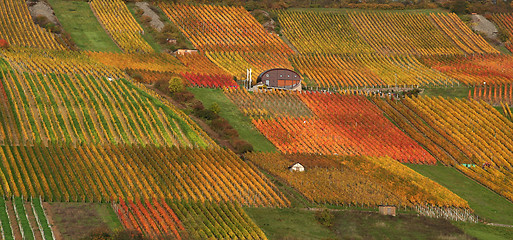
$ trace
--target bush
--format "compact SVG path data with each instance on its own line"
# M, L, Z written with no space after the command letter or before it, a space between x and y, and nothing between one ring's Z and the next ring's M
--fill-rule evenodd
M239 135L238 132L234 128L230 126L229 128L225 128L222 132L222 133L225 137L226 138L232 138L237 137L238 139Z
M334 215L328 209L324 209L321 211L319 211L315 213L315 217L318 222L322 225L326 227L330 227L333 225Z
M219 107L218 103L214 103L208 108L216 114L220 114L219 113L221 110L220 105Z
M246 141L239 139L234 138L231 143L234 148L234 149L237 154L242 154L253 151L253 146L249 143Z
M186 103L194 99L194 95L191 93L187 91L180 91L182 92L177 92L172 95L172 96L174 100L182 103Z
M219 130L219 132L220 132L228 128L232 128L228 121L226 119L222 118L215 118L210 124L211 128L216 131Z
M185 87L182 79L178 77L174 77L169 81L169 85L168 88L170 93L173 94L179 92L181 92L185 90Z
M196 111L195 114L198 117L208 120L212 120L218 117L219 116L212 111L208 109L204 109L202 110Z
M194 111L199 111L204 109L204 107L201 101L196 99L195 98L192 102L192 104L191 104Z
M142 16L140 19L143 24L147 24L151 22L152 20L152 18L148 16Z
M3 39L0 39L0 48L4 48L5 49L9 48L9 42L8 44L7 40Z

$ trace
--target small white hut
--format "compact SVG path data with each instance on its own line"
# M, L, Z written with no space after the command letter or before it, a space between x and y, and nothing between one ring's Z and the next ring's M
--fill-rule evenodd
M289 170L292 172L304 172L305 170L304 166L298 162L289 167Z

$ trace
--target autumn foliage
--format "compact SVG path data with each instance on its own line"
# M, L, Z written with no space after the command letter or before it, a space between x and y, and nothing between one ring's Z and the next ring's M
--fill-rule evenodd
M364 96L314 92L304 92L298 93L273 91L249 93L244 90L233 90L229 89L225 92L233 102L238 105L244 113L253 116L253 123L261 133L265 136L283 153L310 153L350 155L388 156L403 162L433 164L437 161L425 150L398 128L391 123L376 106ZM277 102L280 98L285 106L289 105L297 109L308 109L303 116L287 115L285 111L274 114L267 109L274 109L273 103Z
M398 206L430 205L448 207L468 208L467 202L447 189L398 162L388 157L368 157L362 156L358 157L344 156L323 156L310 154L250 153L245 156L253 163L267 171L298 190L309 200L319 203L326 203L340 205L375 207L384 204L390 204ZM292 172L287 168L297 162L305 166L305 172Z
M398 102L389 100L386 102L379 99L374 100L382 109L412 137L431 151L431 153L447 165L453 166L465 174L507 198L513 201L513 190L511 182L513 163L512 150L513 123L489 104L482 101L455 99L419 97L420 98L406 98Z

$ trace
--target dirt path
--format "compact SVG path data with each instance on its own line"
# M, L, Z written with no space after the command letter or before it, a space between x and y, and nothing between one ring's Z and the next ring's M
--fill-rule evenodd
M53 214L51 206L47 202L43 202L42 206L45 211L47 220L48 220L49 225L53 232L55 239L56 240L63 240L63 238L56 226L53 218Z
M164 25L164 24L160 19L159 15L153 11L150 7L150 4L146 2L138 2L134 4L143 11L143 16L145 16L151 18L150 24L152 27L160 32L163 29Z
M35 240L43 240L41 229L40 229L37 221L34 215L34 213L31 205L30 202L26 202L24 203L25 211L26 211L29 222L35 237Z
M10 221L10 223L14 238L17 239L22 239L22 236L21 231L19 227L14 209L13 202L11 201L6 201L6 206Z

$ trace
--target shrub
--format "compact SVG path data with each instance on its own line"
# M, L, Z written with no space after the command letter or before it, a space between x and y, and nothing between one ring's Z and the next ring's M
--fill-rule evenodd
M7 40L3 39L0 39L0 48L4 48L5 49L9 48L9 42L8 44Z
M146 24L152 21L152 18L148 16L142 16L141 18L141 22L144 24Z
M172 96L174 100L182 103L186 103L194 99L194 95L191 93L187 91L180 91L182 92L177 92L172 95Z
M218 113L222 110L221 109L218 103L214 103L210 105L209 109L215 113L216 114L220 114Z
M212 120L218 117L214 112L208 109L204 109L195 112L198 117L209 120Z
M231 143L234 148L235 152L238 154L242 154L253 151L253 146L249 143L246 141L239 139L233 139Z
M222 133L226 138L230 138L239 137L238 131L234 129L234 128L230 126L229 128L225 128Z
M184 84L182 79L178 77L174 77L169 81L169 84L168 88L171 94L175 94L175 93L184 91L185 89Z
M210 125L213 130L221 130L221 131L228 128L232 128L231 127L228 121L223 118L217 118L212 121Z
M196 99L195 98L192 102L192 104L191 104L194 111L199 111L205 109L201 101Z
M333 225L334 215L328 209L324 209L321 211L316 212L315 217L320 224L326 227L330 227Z

